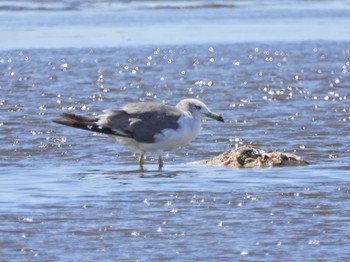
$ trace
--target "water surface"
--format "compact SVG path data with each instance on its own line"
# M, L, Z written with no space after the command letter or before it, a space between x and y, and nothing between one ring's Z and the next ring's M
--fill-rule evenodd
M255 26L251 41L241 42L242 36L228 37L229 41L211 41L211 37L194 41L181 34L174 36L180 40L175 43L151 41L146 44L134 42L129 47L118 41L114 47L111 41L103 47L89 28L96 19L94 12L77 1L73 10L42 10L29 1L30 10L3 9L0 19L17 30L29 32L28 46L11 38L0 49L0 163L0 219L0 247L3 260L75 261L79 259L113 261L188 260L229 261L242 259L251 261L268 260L348 260L350 256L349 155L349 90L350 46L348 40L339 38L321 40L322 31L313 31L307 39L297 38L293 41L269 30L270 41L260 40ZM164 154L165 166L162 171L157 171L156 156L148 153L144 172L137 169L137 154L116 144L107 137L58 125L50 121L64 112L92 115L101 113L105 109L116 109L129 102L146 101L173 104L186 97L202 99L213 111L223 114L226 122L206 121L198 138L188 146ZM208 22L207 32L215 34L224 18L230 23L238 18L247 27L251 16L254 23L272 18L274 23L299 20L303 13L313 24L336 17L338 25L347 19L347 5L340 1L327 12L310 3L304 8L275 5L242 7L243 12L233 12L239 7L178 8L121 6L128 11L119 13L121 7L106 10L118 15L106 16L100 28L113 25L122 17L139 29L152 28L167 15L177 18L169 24L178 29L185 24L194 32L207 13L218 19ZM238 169L195 166L191 162L212 157L242 144L252 144L266 150L278 150L298 154L310 162L310 166L260 169ZM72 25L72 12L80 11L79 28L88 32L87 42L67 42L43 41L30 32L43 32L61 27L55 18L69 17L68 27ZM139 24L131 13L143 14L149 25ZM68 2L60 1L58 6L65 8ZM349 28L340 25L338 33ZM299 34L308 35L307 27ZM43 13L41 19L33 14ZM30 20L27 30L23 24ZM270 17L268 10L275 10ZM155 11L159 16L151 18Z

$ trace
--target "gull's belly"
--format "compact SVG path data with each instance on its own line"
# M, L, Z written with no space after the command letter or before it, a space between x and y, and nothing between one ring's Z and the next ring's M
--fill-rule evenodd
M160 135L158 135L156 141L155 146L156 146L162 150L169 150L184 146L194 140L199 132L199 127L198 130L192 131L191 133L187 132L176 132L172 130L166 130Z

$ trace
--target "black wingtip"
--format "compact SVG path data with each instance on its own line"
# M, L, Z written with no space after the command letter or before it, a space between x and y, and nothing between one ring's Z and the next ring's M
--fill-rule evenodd
M52 122L63 125L67 126L74 127L74 123L71 121L59 119L53 119Z

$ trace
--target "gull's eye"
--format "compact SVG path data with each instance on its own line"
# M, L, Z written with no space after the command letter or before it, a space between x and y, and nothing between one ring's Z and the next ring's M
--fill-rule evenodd
M197 110L201 110L202 107L198 105L194 105L194 106Z

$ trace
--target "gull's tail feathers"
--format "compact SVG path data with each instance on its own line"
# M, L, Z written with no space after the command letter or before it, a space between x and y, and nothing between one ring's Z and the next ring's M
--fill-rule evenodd
M101 133L109 135L115 135L119 136L130 137L130 135L121 132L116 130L114 130L107 126L101 125L98 124L99 119L100 118L83 116L70 113L63 113L60 115L63 119L56 119L52 120L53 122L75 128L81 129L98 133Z

